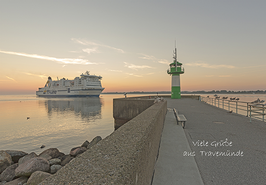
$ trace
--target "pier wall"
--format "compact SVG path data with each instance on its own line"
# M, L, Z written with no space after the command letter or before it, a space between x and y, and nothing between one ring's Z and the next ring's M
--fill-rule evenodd
M153 105L154 103L154 99L150 99L141 97L133 97L131 98L125 98L113 99L113 116L115 125L115 129L117 129L124 124L138 115L149 107Z
M151 183L155 163L157 158L160 140L167 109L167 102L163 101L150 105L150 101L143 102L135 100L135 104L129 99L124 101L124 107L126 107L126 102L137 107L138 103L143 109L147 106L150 106L145 110L139 109L138 111L141 112L110 135L73 160L55 174L44 181L40 184L46 185L55 184L99 184L132 185L147 185ZM134 116L137 111L127 109L131 111L128 115ZM125 111L118 115L126 115L126 111ZM123 103L119 102L121 106Z

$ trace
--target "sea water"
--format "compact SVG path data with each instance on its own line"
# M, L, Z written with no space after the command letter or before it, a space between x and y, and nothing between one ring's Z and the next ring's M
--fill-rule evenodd
M57 148L62 152L68 154L73 147L79 146L86 140L90 141L97 136L104 138L109 135L114 131L113 111L113 98L122 98L124 95L108 95L106 94L99 97L73 98L46 98L36 97L36 95L0 95L0 150L21 150L27 152L36 152L37 154L47 148ZM39 148L42 145L46 145L44 149Z

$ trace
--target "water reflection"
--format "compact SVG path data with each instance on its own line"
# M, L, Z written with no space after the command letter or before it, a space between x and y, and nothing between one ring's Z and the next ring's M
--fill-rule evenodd
M58 148L61 152L68 153L71 148L81 145L86 140L90 141L97 136L104 138L108 135L113 132L112 102L113 96L102 96L99 98L95 97L83 98L40 98L33 95L27 100L23 97L15 97L12 99L9 97L4 97L2 102L0 97L0 150L6 150L10 149L15 150L21 150L27 152L34 152L39 153L44 149L40 149L40 145L44 145L48 148Z
M51 99L43 101L39 101L40 104L44 104L45 107L47 111L47 115L50 120L53 116L53 114L69 115L71 112L71 114L75 113L75 116L80 116L83 121L94 121L98 119L101 119L101 113L102 103L100 98L94 97L96 98L82 98L60 99Z

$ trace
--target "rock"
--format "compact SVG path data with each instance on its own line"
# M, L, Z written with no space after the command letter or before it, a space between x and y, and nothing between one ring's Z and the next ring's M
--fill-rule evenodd
M30 177L27 182L27 185L37 185L48 177L52 175L46 172L38 171L37 171L33 173Z
M81 146L82 147L88 148L86 147L89 145L89 141L86 140Z
M63 167L60 165L52 165L50 168L50 173L54 174L55 173Z
M26 177L21 177L19 178L18 178L12 181L6 183L3 185L22 185L27 182L28 178Z
M37 171L41 171L48 172L50 168L49 162L45 159L40 157L35 157L37 158L33 158L21 164L16 168L15 173L16 177L24 176L29 177L33 172Z
M53 158L49 155L45 153L40 156L38 157L41 157L49 161L50 160Z
M99 142L99 141L103 139L99 136L96 136L89 144L87 147L88 150L90 148Z
M14 164L8 167L1 173L0 177L0 181L6 181L8 182L13 180L15 176L15 170L18 166L19 164L17 163L15 164Z
M72 148L70 152L70 155L75 157L80 154L86 151L86 148L84 147L74 147L76 148Z
M30 154L23 156L25 157L20 158L18 162L19 164L20 165L25 162L33 158L34 158L38 157L36 153L32 152Z
M9 166L12 164L12 159L10 155L6 152L4 151L0 151L0 174Z
M45 154L49 155L50 156L53 158L57 158L61 156L63 154L56 148L50 148L45 150L38 156L41 157L45 156Z
M71 161L74 157L73 157L69 155L64 155L66 156L62 157L62 160L61 165L64 166Z
M7 153L11 156L12 160L14 163L18 163L18 160L22 157L23 157L29 153L27 153L22 151L12 150L6 150Z
M54 159L49 160L50 167L51 166L57 164L61 164L61 159L56 158Z

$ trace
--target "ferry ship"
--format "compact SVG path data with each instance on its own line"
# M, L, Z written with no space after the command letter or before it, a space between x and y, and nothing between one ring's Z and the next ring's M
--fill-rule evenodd
M76 77L74 80L70 80L63 78L59 80L55 81L53 81L51 77L48 77L48 81L46 82L45 86L36 91L36 95L42 97L76 97L91 96L95 96L99 97L99 96L104 89L101 84L101 82L102 76L90 75L88 71L87 70L85 74L81 73L80 77Z

